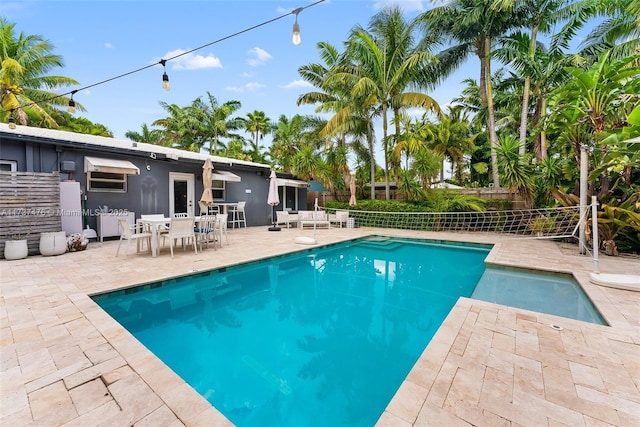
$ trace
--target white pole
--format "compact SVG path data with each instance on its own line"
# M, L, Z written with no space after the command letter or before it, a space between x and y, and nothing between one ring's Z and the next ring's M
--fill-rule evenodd
M318 199L316 196L314 206L314 233L313 237L315 241L316 239L316 231L317 215L318 203Z
M592 212L592 233L593 249L593 253L594 273L599 273L599 247L598 224L597 208L598 204L597 197L592 195L592 206L591 204Z
M579 230L579 253L584 255L586 253L585 234L585 224L584 220L586 215L587 205L587 193L588 171L588 146L585 144L581 145L580 168L580 216L581 220Z

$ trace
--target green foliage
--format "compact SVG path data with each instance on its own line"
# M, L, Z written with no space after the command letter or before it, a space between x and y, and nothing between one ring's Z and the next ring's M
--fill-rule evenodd
M69 98L65 96L60 96L55 92L62 87L79 84L76 80L63 76L49 75L50 70L65 67L62 57L53 53L54 46L47 40L38 35L26 35L21 32L18 36L14 32L15 24L10 23L0 16L0 90L2 113L2 121L7 122L12 113L18 124L25 125L34 117L42 121L45 127L55 128L59 126L48 111L56 106L67 106ZM76 109L84 111L84 107L76 102Z
M504 198L500 198L498 199L492 199L484 200L484 205L486 210L499 211L512 210L512 204L511 200Z
M357 206L357 210L363 211L380 212L468 212L475 211L480 212L485 211L486 200L473 196L463 195L443 189L432 189L427 192L427 197L419 202L408 202L389 200L359 200ZM345 209L354 209L349 207L347 202L335 201L330 201L325 204L326 208Z

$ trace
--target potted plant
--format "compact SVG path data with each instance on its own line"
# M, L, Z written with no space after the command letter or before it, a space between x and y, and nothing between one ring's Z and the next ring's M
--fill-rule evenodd
M11 236L11 239L4 242L4 258L7 260L16 260L25 258L28 254L28 246L27 235L15 234Z

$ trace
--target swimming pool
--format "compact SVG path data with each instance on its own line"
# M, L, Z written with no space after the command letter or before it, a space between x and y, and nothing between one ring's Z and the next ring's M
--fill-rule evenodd
M492 246L427 240L371 237L304 251L235 267L206 272L95 296L96 302L234 423L241 426L266 425L373 425L460 296L471 297L485 271L484 260Z

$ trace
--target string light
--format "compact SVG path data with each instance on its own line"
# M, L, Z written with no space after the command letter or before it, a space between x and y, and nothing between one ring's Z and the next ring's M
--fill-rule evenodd
M76 90L75 90L71 92L71 97L68 103L68 112L72 114L75 113L75 109L76 105L75 101L73 99L74 94L78 91Z
M292 41L294 45L298 46L301 42L300 32L300 28L298 22L297 23L298 14L304 9L302 8L298 8L291 12L295 14L295 21L293 27Z
M162 80L162 86L164 90L169 91L170 89L169 78L166 72L166 60L162 58L159 62L163 67L164 73L163 71Z
M292 14L296 16L296 21L294 24L293 43L297 45L301 43L299 25L297 22L297 17L300 12L321 3L327 0L318 0L307 6L296 8L290 12L247 28L195 48L166 59L161 59L158 63L150 64L110 78L61 94L53 96L49 98L38 101L34 101L21 106L20 108L24 108L43 103L48 103L58 98L71 95L68 105L68 112L74 112L76 104L72 96L79 91L86 90L142 71L155 66L159 64L165 67L166 62L170 61L204 48L253 30L284 18ZM163 83L163 87L166 91L170 89L169 78L166 72L166 68L164 68L162 79ZM15 119L12 115L9 121L9 127L15 129Z

